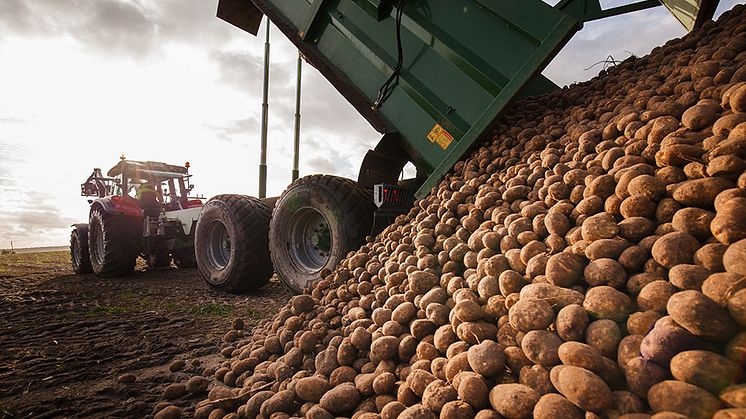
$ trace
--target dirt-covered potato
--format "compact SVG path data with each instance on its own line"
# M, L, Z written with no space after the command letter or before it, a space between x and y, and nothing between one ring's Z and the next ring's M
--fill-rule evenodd
M490 406L489 405L489 389L484 379L475 375L470 375L461 379L458 384L458 398L469 404L475 410Z
M709 276L711 271L701 266L689 264L681 264L672 267L669 271L669 280L671 284L682 290L701 290L702 285Z
M470 347L467 352L467 359L470 366L473 371L485 377L492 377L502 372L505 366L506 358L502 347L494 341L490 340L486 340L478 344Z
M505 418L530 418L534 408L539 399L539 395L532 389L524 385L515 383L513 384L498 384L492 388L489 394L489 398L492 408Z
M585 416L581 410L561 395L554 393L550 393L542 396L535 405L533 412L533 417L537 419L583 419Z
M719 394L721 390L734 383L743 376L743 372L736 363L727 358L712 352L703 350L693 350L679 353L672 358L670 366L671 373L677 380L689 383L705 389L714 394Z
M525 334L521 342L521 347L526 357L534 363L546 367L550 367L559 363L558 348L562 344L562 340L555 333L545 330L533 330Z
M667 378L668 372L664 367L651 360L639 356L631 359L625 364L624 372L627 384L631 392L642 398L647 398L648 392L652 386L661 382Z
M302 378L298 380L295 386L295 391L297 395L301 400L305 401L318 402L325 393L332 389L327 379L317 376L312 376L310 377Z
M702 419L711 418L718 409L720 405L720 401L714 396L705 390L694 385L678 381L670 380L666 380L651 387L648 393L648 401L652 410L655 412L667 411L679 413L693 419Z
M596 286L588 290L583 303L583 307L592 318L599 319L610 319L619 322L625 322L632 309L632 302L627 295L609 286Z
M423 393L422 400L423 405L435 413L440 413L441 410L446 403L456 400L458 396L457 391L449 384L441 380L434 380L428 384Z
M558 381L560 388L560 392L571 402L576 406L584 410L600 413L610 408L613 404L613 399L612 392L604 381L597 375L583 368L572 366L566 366L558 372Z
M673 320L694 335L719 342L726 341L738 332L738 327L725 309L699 291L688 290L676 293L668 300L667 311Z
M746 276L746 266L743 262L746 258L746 238L735 243L731 244L723 254L723 263L724 267L727 272Z
M566 342L559 346L558 353L559 357L563 364L580 367L596 373L600 372L603 368L603 360L601 354L593 348L585 344L577 342Z
M640 347L640 353L646 359L654 361L663 366L668 366L672 357L678 353L687 350L700 348L702 345L701 341L687 330L674 321L671 316L665 316L658 320L651 331L644 338Z
M577 304L571 304L562 308L558 313L556 317L555 327L558 334L564 341L579 341L584 338L586 329L589 323L589 317L584 308Z
M710 228L713 236L722 243L729 245L746 238L746 197L735 197L721 204L716 215L710 224Z
M524 332L528 332L532 330L540 330L545 329L551 324L554 319L554 313L550 304L543 300L535 300L521 299L509 309L509 320L511 325L517 330Z
M684 232L672 232L662 236L656 241L652 248L652 255L656 262L666 268L670 268L680 264L691 264L694 254L700 246L696 238L689 234Z

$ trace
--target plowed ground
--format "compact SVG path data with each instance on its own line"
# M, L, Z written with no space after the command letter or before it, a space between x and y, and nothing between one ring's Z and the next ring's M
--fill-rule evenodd
M140 267L134 274L127 278L104 279L92 275L72 275L67 251L0 255L0 417L144 417L150 415L165 386L186 380L221 361L219 353L224 344L222 334L234 318L243 318L247 331L260 319L271 316L290 296L275 279L255 295L233 295L221 293L208 288L195 269L179 270L173 267L149 272ZM188 416L193 411L193 404L205 396L183 397L171 403L181 406ZM186 361L186 367L172 373L168 366L177 359ZM117 378L130 373L137 379L132 383L123 383Z

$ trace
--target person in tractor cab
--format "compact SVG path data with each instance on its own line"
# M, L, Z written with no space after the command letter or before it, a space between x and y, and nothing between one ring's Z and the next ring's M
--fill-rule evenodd
M160 208L160 203L162 199L153 182L151 181L147 181L137 187L136 194L136 198L140 207L146 216L157 216Z

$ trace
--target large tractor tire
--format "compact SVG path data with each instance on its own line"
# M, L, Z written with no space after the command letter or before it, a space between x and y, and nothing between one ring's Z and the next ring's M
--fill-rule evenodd
M209 285L219 290L231 293L256 291L268 282L273 273L271 261L269 256L268 239L269 220L271 212L268 206L256 198L240 195L225 194L214 197L203 206L196 226L195 237L195 256L200 273Z
M270 225L270 251L275 270L283 283L292 291L300 293L312 282L318 280L320 271L325 268L334 269L348 252L361 246L370 232L375 208L372 199L372 193L359 188L356 182L348 179L327 175L311 175L297 180L289 186L276 203Z
M77 225L71 234L70 243L71 260L73 271L77 274L85 274L93 272L90 259L88 241L88 229L87 225Z
M100 208L94 208L90 214L89 227L89 249L91 266L95 274L102 277L116 277L131 274L134 270L136 259L140 252L142 237L142 225L139 217L107 214Z

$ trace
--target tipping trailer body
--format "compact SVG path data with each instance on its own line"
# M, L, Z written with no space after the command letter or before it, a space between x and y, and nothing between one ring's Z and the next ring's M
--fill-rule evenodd
M401 26L402 65L398 83L378 109L373 109L381 87L395 70L397 61L396 0L220 0L217 16L255 35L264 14L297 46L302 53L369 122L378 131L385 134L378 146L365 156L358 181L362 187L369 188L378 183L395 183L406 161L411 161L418 170L417 197L423 197L489 130L509 103L516 98L544 93L558 87L540 73L554 56L581 27L583 22L665 4L689 30L712 17L718 0L646 0L607 9L602 8L599 0L562 0L553 7L539 0L412 0L404 2Z

